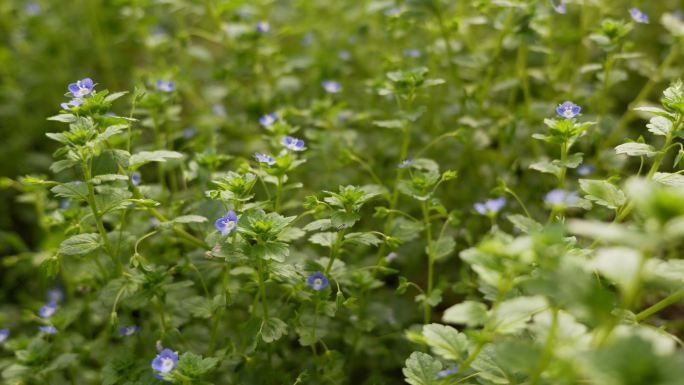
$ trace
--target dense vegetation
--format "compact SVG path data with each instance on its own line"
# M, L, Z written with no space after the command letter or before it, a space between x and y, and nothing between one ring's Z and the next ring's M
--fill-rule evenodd
M0 156L0 371L3 384L364 384L684 385L684 145L684 24L680 0L637 1L609 0L338 0L78 0L74 2L7 0L0 3L0 122L3 140Z

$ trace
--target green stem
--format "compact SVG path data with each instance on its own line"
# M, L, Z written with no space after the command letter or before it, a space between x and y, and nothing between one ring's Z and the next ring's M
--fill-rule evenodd
M559 188L563 188L564 186L567 170L566 164L569 150L569 146L567 141L561 144L561 168L559 178Z
M558 327L558 310L554 308L552 311L552 318L550 327L545 345L540 360L539 365L533 374L530 383L532 385L536 385L539 383L542 374L548 365L551 361L553 354L553 348L556 340L556 336Z
M645 319L678 302L684 299L684 289L681 289L671 294L662 300L642 311L636 315L636 320L641 321Z
M346 228L337 233L337 237L335 243L331 249L331 253L328 264L326 268L324 273L327 277L331 269L336 258L338 257L340 249L346 233Z
M283 178L282 176L278 176L277 181L277 187L275 197L274 211L276 212L280 212L282 191L283 182Z
M121 275L123 269L120 261L113 252L106 229L104 227L101 216L97 208L90 166L86 160L83 160L82 165L86 186L87 184L88 195L87 199L90 207L99 233L103 241L105 250L112 260L115 267L117 276Z
M430 222L428 205L427 202L422 202L421 206L423 215L424 225L426 229L427 248L428 264L427 290L424 305L424 324L429 324L431 317L431 311L432 307L429 302L432 295L433 287L434 263L432 243L432 227Z
M263 313L263 319L267 322L269 318L268 313L268 304L266 298L266 290L265 283L263 277L264 272L263 265L263 261L260 259L258 262L258 268L257 275L258 273L259 293L261 298L261 302Z

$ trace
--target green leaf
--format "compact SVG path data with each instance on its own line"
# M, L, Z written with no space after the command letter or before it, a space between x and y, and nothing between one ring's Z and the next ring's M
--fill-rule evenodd
M258 258L265 260L276 260L282 263L289 254L289 246L287 243L275 241L269 241L264 243L258 244L251 246L251 251L250 255L253 257Z
M487 319L487 306L483 303L472 301L466 301L452 306L445 311L442 320L445 322L455 324L464 324L470 327L475 327L484 324Z
M671 173L656 172L653 179L654 180L662 184L674 187L680 187L680 188L684 187L684 175Z
M376 234L369 232L358 232L354 233L350 233L344 236L344 243L350 243L363 245L368 246L376 246L384 242Z
M648 131L656 135L666 136L671 132L673 127L673 123L670 119L660 116L653 116L650 120L646 127L650 129Z
M79 234L65 240L59 246L58 252L63 255L81 255L89 253L95 250L101 246L101 242L100 235L96 233L85 233L83 234Z
M204 358L201 356L191 352L185 352L179 357L175 370L170 374L173 376L184 377L197 380L210 371L218 364L219 359L214 357Z
M468 341L465 335L459 332L451 326L442 325L432 323L434 324L424 325L422 333L427 343L431 348L434 353L448 360L460 361L467 349L468 345Z
M442 238L436 241L432 241L432 256L436 261L449 255L455 250L456 243L452 237L448 237L446 238ZM426 254L428 251L427 246L426 248Z
M122 92L117 92L110 94L104 98L104 102L109 103L110 103L119 98L127 94L129 92L127 91L120 91Z
M81 182L70 182L68 183L64 183L53 187L50 191L59 197L63 198L72 199L78 201L87 201L87 196L88 192L86 184Z
M405 366L402 370L406 382L412 385L438 385L440 382L436 375L442 370L442 365L438 360L427 354L419 352L413 352L405 362Z
M613 209L620 207L626 203L626 197L623 191L607 181L603 180L596 180L580 179L579 182L581 189L586 193L585 198L594 202L597 204Z
M57 114L46 119L48 120L62 122L67 123L71 123L76 121L76 116L72 114Z
M613 247L609 248L603 248L598 250L595 257L590 265L604 276L616 283L624 290L628 289L634 281L639 268L641 258L639 252L633 249L626 247Z
M180 216L172 220L174 221L171 222L180 223L202 223L207 221L208 220L206 217L198 215L183 215L185 216Z
M656 152L654 147L645 143L629 142L631 143L625 143L615 147L616 155L624 154L630 156L645 156L650 157L655 156Z
M534 220L525 216L518 214L514 214L506 216L506 217L516 228L527 234L535 232L539 232L543 229L543 225L542 225Z
M283 321L277 318L270 317L262 322L261 333L262 340L267 343L270 343L276 341L282 337L287 331L287 324Z
M521 296L507 300L501 303L492 315L496 333L504 334L514 334L524 329L531 317L535 314L545 310L548 306L547 302L543 296Z
M552 174L558 176L560 173L561 168L558 166L550 162L545 161L541 161L530 165L529 168L532 169L539 171L543 173L547 173Z
M332 247L336 240L337 234L333 232L320 232L322 233L317 233L308 238L310 242L326 247Z
M145 164L152 162L165 162L169 159L178 159L183 158L183 154L175 151L161 150L156 151L144 151L131 155L129 161L129 170L135 170Z

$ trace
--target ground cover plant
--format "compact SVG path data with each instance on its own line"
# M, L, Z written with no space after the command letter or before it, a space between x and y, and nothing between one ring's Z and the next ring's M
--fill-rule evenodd
M365 384L684 385L684 121L684 5L679 1L537 0L409 1L237 0L93 0L70 2L8 0L0 3L0 118L3 141L0 153L0 375L2 384Z

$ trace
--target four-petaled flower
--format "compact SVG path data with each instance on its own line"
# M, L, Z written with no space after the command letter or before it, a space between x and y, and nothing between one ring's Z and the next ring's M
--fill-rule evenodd
M649 16L636 7L632 7L629 11L632 18L638 23L648 24L649 22Z
M402 169L407 167L413 164L415 162L411 159L406 159L399 163L398 168Z
M160 379L164 379L165 378L161 375L171 372L176 366L178 359L178 353L171 350L167 348L161 350L157 356L151 361L151 366L155 372L155 376Z
M236 228L237 224L238 218L234 210L229 210L226 214L219 218L215 222L215 227L219 230L222 235L226 235L232 232Z
M60 107L65 110L69 110L74 107L77 107L83 104L85 102L81 99L79 98L75 98L70 101L65 103L60 103Z
M39 331L49 334L55 334L58 332L56 328L52 325L42 325L44 326L39 326Z
M274 164L276 163L275 159L271 156L267 154L263 154L256 152L255 154L255 158L261 163L265 163L269 165L269 166Z
M326 92L331 93L339 93L342 89L341 85L339 82L332 80L325 80L322 82L322 86Z
M175 88L175 84L173 81L165 80L161 80L161 79L156 81L156 86L159 91L166 92L172 92Z
M256 31L260 33L266 33L270 31L270 24L266 21L261 21L256 24Z
M264 127L269 127L275 123L278 119L278 114L274 112L269 114L264 115L259 118L259 123Z
M498 197L500 198L492 199L488 200L483 203L475 203L474 206L475 210L480 214L485 215L494 215L498 213L502 209L506 202L504 197Z
M133 326L124 326L119 328L119 334L122 336L130 336L136 333L140 330L140 327L132 325Z
M9 336L10 334L10 330L6 328L4 329L0 329L0 343L4 342Z
M437 378L442 379L454 374L457 374L459 371L459 366L457 365L450 368L447 368L438 372L437 374Z
M56 311L58 307L57 303L56 301L52 301L47 304L43 306L39 309L39 313L40 317L45 318L50 318Z
M589 164L581 164L577 169L577 173L581 176L586 176L591 174L595 171L595 167L593 165Z
M560 117L568 119L573 118L580 114L581 110L581 107L569 101L567 101L557 106L556 111Z
M290 136L285 136L283 139L283 146L292 151L302 151L305 149L304 147L305 143L304 140L300 139Z
M559 4L557 6L554 2L554 0L550 0L551 5L556 12L560 14L565 14L567 11L567 5L565 1L566 0L560 0Z
M566 190L562 189L554 189L546 194L544 199L545 203L551 206L572 206L576 204L579 200L579 195L575 192L570 192Z
M138 186L141 180L141 176L139 172L135 172L131 174L131 181L134 186Z
M309 276L307 279L307 285L311 287L314 290L318 291L324 289L329 286L329 280L322 272L318 271Z
M86 78L77 81L68 85L68 91L76 98L81 98L89 95L93 92L94 84L91 78Z

